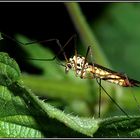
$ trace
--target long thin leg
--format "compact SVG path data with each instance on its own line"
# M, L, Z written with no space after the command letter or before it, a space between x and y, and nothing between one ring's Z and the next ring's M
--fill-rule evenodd
M18 43L20 45L24 45L25 46L36 43L40 43L47 42L56 41L57 44L60 48L60 50L53 58L49 59L44 58L46 59L42 58L43 59L34 58L29 58L27 59L32 60L47 61L52 61L56 59L58 55L62 52L67 63L68 60L64 51L64 49L68 44L75 36L76 35L71 36L62 48L62 44L61 46L60 41L57 39L51 39L39 41L34 41L27 43L23 43L5 34L1 32L0 31L1 37L1 39L3 35L4 36L9 39L13 41L14 42Z
M132 95L137 105L138 109L139 111L140 109L140 105L135 95L134 94L133 92Z
M103 87L98 81L96 78L97 83L100 85L103 90L112 101L124 114L129 118L128 114L119 106L116 102L107 92Z
M98 114L99 112L98 116L100 119L101 114L101 85L100 87L101 83L101 79L99 77L99 99L98 97L99 101L98 99L99 103L99 111ZM93 68L94 70L94 66L92 52L91 47L89 51L90 52L90 56ZM96 80L98 80L97 77ZM94 59L94 61L95 61L95 60Z
M68 61L68 60L65 53L64 49L74 37L75 40L76 34L73 35L72 35L64 45L62 48L62 46L59 41L60 40L57 40L57 44L58 44L61 50L60 50L59 54L60 54L62 50L64 57L67 63ZM57 53L56 57L58 55Z
M101 79L99 77L99 84L100 82L99 87L99 94L98 101L99 107L98 114L99 112L98 116L100 119L101 114L101 85L100 87L101 83ZM90 52L90 56L92 65L93 67L92 68L94 69L94 66L92 52L91 47L89 51ZM97 78L96 80L98 80ZM93 76L94 76L94 75L93 74Z
M83 78L83 74L86 62L87 62L87 57L89 53L90 49L90 47L89 45L86 53L85 59L81 72L81 76L79 77Z
M99 117L100 119L101 109L101 85L100 87L101 83L101 79L99 79Z
M132 95L137 105L138 109L139 111L140 109L140 105L135 95L132 93ZM126 74L124 74L128 82L129 82L130 84L129 79Z
M74 50L75 54L74 52L76 58L74 62L75 72L76 77L77 75L77 57L78 55L76 47L76 43L77 41L76 36L75 34L74 41Z
M100 107L101 103L101 89L103 89L103 90L108 96L115 104L127 117L129 117L127 113L118 105L115 101L107 92L103 87L101 84L101 79L99 79L99 82L96 77L96 80L99 85L99 116L100 118L101 105ZM89 47L91 46L89 46L87 51L84 64L82 69L84 69L84 68L88 54L91 48ZM94 68L94 64L93 62L93 66ZM81 71L81 73L82 73L82 72Z
M90 49L90 56L93 67L94 67L95 59L93 57L93 53L91 47Z

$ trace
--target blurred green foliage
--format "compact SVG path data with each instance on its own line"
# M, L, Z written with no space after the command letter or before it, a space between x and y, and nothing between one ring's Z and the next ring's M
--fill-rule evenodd
M93 21L91 24L94 31L106 56L113 67L116 70L127 74L134 78L139 80L140 78L139 70L140 68L139 58L140 46L140 18L139 16L140 12L140 4L138 3L113 3L108 6L108 7L97 21Z
M140 10L140 4L138 3L111 3L104 11L99 19L90 23L95 34L102 47L102 49L106 55L113 69L119 72L121 72L125 74L129 77L139 80L140 80L140 76L139 72L140 68L140 60L139 56L140 48L140 26L139 28L140 22L140 16L139 18ZM139 96L140 90L137 88L131 88L133 89L128 88L123 90L123 94L122 95L118 100L123 100L123 104L126 105L127 108L131 108L130 112L134 112L139 109L137 107L135 108L131 107L132 103L126 102L128 101L132 101L132 95L129 93L131 92L136 95L138 101L140 98L140 94Z

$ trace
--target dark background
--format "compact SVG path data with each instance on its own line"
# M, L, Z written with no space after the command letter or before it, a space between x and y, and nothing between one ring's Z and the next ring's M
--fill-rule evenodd
M52 38L56 38L60 40L61 44L65 44L65 43L72 35L76 33L76 31L72 23L66 8L65 9L65 5L61 2L46 2L41 3L37 2L27 2L14 2L9 3L0 3L1 20L0 25L0 31L14 38L14 35L19 34L20 34L24 35L32 40L46 40ZM41 72L32 66L29 66L29 64L19 57L21 56L25 56L24 51L17 47L16 48L16 43L5 38L2 42L1 51L5 51L9 53L12 57L14 57L19 64L21 69L26 71L37 72ZM81 2L80 5L82 9L82 10L86 16L88 21L95 20L100 17L100 16L104 10L109 4L110 3L94 3L96 2L90 3L85 3ZM59 47L51 47L55 53L59 50L55 49ZM52 41L51 43L46 44L51 46L56 44ZM72 49L67 50L67 55L71 50ZM60 59L64 59L61 56L60 57ZM42 45L46 45L45 43Z
M52 2L40 3L32 3L23 2L25 3L19 2L21 3L2 3L0 4L1 18L1 24L0 29L5 32L11 34L19 33L27 35L30 37L36 38L36 36L38 36L40 40L41 39L45 37L49 37L51 38L58 37L63 41L66 37L66 39L76 32L69 16L65 7L63 3L59 2L51 3ZM110 3L94 3L96 2L90 3L85 3L81 2L80 5L82 9L88 20L94 19L98 18L103 11L104 9Z

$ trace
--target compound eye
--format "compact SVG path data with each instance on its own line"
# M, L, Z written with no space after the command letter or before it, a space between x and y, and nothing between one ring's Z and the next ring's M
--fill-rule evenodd
M80 63L77 63L77 66L80 67Z
M71 64L67 64L68 68L71 69L72 68Z

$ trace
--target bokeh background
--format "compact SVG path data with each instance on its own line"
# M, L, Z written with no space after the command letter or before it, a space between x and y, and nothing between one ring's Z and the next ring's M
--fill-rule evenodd
M94 36L95 42L84 43L84 38L77 29L76 26L83 24L77 20L77 25L74 24L72 14L68 7L72 3L50 2L44 3L1 3L0 8L1 14L0 31L24 43L36 40L45 40L53 38L58 38L63 46L73 34L77 34L76 45L73 39L65 49L68 58L74 54L74 44L80 54L85 55L88 45L92 46L93 57L94 61L106 67L125 74L129 77L140 80L140 75L139 73L140 67L140 3L125 3L115 2L111 3L109 2L105 3L101 2L100 3L94 2L85 2L77 3L80 9L76 9L81 11L92 34ZM16 59L23 73L23 80L34 92L37 95L42 99L44 99L51 104L69 113L72 113L79 116L93 116L98 117L98 105L99 86L96 82L96 80L82 80L70 72L68 75L65 74L64 67L59 66L56 61L45 62L35 61L31 61L25 58L31 57L36 58L51 58L56 55L60 48L58 46L55 42L46 42L39 44L34 44L30 46L19 45L19 44L3 36L4 39L0 41L0 49L10 54L10 56ZM140 113L138 105L132 96L135 95L138 102L140 99L140 88L123 88L113 84L105 82L103 82L103 86L114 99L124 110L126 112L131 115L136 115ZM101 114L102 117L118 115L124 115L106 95L102 91ZM58 59L63 62L65 61L63 55L59 54ZM85 31L81 27L81 31ZM101 54L96 56L96 53ZM97 48L99 48L97 52Z

